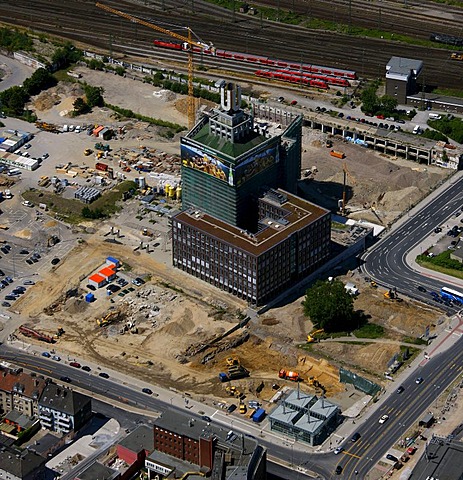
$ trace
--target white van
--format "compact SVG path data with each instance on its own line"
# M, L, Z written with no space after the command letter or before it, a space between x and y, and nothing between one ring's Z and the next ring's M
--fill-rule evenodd
M436 113L430 113L429 115L429 119L436 120L440 120L442 118L441 115L440 115Z
M416 125L413 130L413 134L417 135L417 134L421 133L421 127L418 125Z

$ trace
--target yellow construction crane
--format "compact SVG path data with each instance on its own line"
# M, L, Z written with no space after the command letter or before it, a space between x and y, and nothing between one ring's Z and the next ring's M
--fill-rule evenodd
M203 49L210 48L212 46L192 40L192 32L190 28L186 26L188 34L186 37L159 26L138 18L134 16L118 10L101 3L97 2L96 7L108 12L119 16L131 21L142 25L179 40L188 44L189 47L188 52L188 122L190 130L194 126L196 114L194 94L193 79L194 66L193 65L193 52L192 47L194 46Z
M356 185L356 181L355 179L350 173L347 166L346 162L344 162L342 166L343 170L343 188L342 207L342 211L343 215L345 213L346 201L346 184L347 176L349 177L353 185Z

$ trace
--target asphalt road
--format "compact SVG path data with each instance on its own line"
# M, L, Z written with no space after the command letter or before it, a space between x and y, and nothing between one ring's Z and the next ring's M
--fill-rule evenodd
M357 429L361 436L359 440L355 443L348 440L344 445L345 451L339 455L337 465L343 466L343 472L340 478L349 479L356 477L355 470L359 471L358 478L364 478L366 474L377 461L387 453L387 447L394 444L399 439L405 436L410 427L428 410L435 410L434 405L439 396L457 377L462 375L463 365L463 340L461 339L446 351L437 355L415 371L413 377L409 377L402 385L405 389L401 394L393 393L383 404L373 417ZM390 418L383 425L379 424L379 419L384 414L388 414ZM416 383L417 377L421 377L425 380L420 384Z
M451 184L439 194L415 213L411 214L409 218L399 227L391 231L386 238L373 248L363 257L364 263L362 268L365 273L379 284L392 288L397 288L398 292L429 303L433 301L429 291L439 292L441 287L445 286L458 290L457 286L423 275L406 264L406 257L408 253L434 231L436 227L445 223L455 212L459 211L463 205L463 177ZM422 293L416 288L421 285L428 291ZM448 308L438 305L454 313L458 308Z

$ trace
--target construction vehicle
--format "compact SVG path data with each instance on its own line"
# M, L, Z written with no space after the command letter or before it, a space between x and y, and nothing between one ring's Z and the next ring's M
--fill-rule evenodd
M110 150L110 145L108 144L104 144L100 142L97 142L94 147L96 150L107 151L109 152Z
M98 161L95 165L95 169L100 171L107 172L109 169L109 165L99 162Z
M245 397L245 395L239 390L234 386L230 386L232 385L225 387L225 390L229 395L239 399L244 399Z
M144 236L152 237L154 235L153 232L152 232L146 228L143 228L142 233L143 237Z
M238 357L234 356L226 358L226 362L227 366L231 366L240 365L240 362Z
M346 206L346 183L347 177L348 175L353 185L356 185L356 181L354 177L351 175L349 171L346 163L344 161L343 166L343 186L342 207L342 214L345 214Z
M49 123L40 121L36 121L35 124L35 126L41 130L46 131L53 133L60 133L60 129L54 124Z
M119 311L116 310L109 313L101 319L97 319L97 323L99 327L103 327L108 325L112 323L118 319L119 315Z
M297 372L287 370L283 369L280 369L279 374L279 378L286 379L292 381L297 382L302 380Z
M187 26L187 36L181 35L159 26L153 24L98 2L96 6L101 9L124 18L135 23L137 23L162 33L166 35L187 43L189 47L188 54L188 125L190 129L194 126L196 115L193 80L194 69L193 62L193 48L195 47L201 52L208 49L210 50L212 46L202 42L192 40L192 30Z
M373 288L377 288L377 283L374 281L370 281L370 286Z
M236 379L244 378L249 376L250 372L244 367L240 365L235 367L230 367L228 373L223 372L219 373L219 378L221 382L224 382Z
M330 140L326 140L325 144L326 148L332 148L333 144L334 143Z
M87 156L89 156L92 152L93 154L93 150L89 148L88 148L84 150L84 155Z
M330 152L331 157L332 156L340 159L344 159L345 157L345 156L344 152L332 150Z
M38 186L42 187L46 187L51 183L49 177L47 176L41 176L39 180L38 181Z
M462 61L463 61L463 53L452 53L451 55L451 59Z
M396 289L390 289L384 293L384 298L392 300L397 300L395 301L401 302L403 298L399 298Z
M35 338L41 341L43 341L47 343L55 343L55 340L50 336L37 331L25 325L20 325L19 330L24 336Z
M239 406L239 410L240 414L246 414L247 410L247 409L246 405L242 402L240 402Z
M57 331L55 335L55 338L60 338L65 332L63 328L62 327L58 327Z
M316 341L315 335L319 334L324 333L324 329L319 329L311 332L307 335L307 343L312 343Z

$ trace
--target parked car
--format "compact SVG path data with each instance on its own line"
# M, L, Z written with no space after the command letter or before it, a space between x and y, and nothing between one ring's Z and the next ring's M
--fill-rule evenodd
M138 277L134 279L133 278L132 282L134 285L139 286L143 285L145 283L144 280L139 277Z
M77 368L81 368L81 364L77 362L70 362L70 366Z
M54 258L51 260L51 264L53 265L57 265L60 261L60 259L58 258Z
M42 353L42 357L43 356L47 358L50 358L51 356L52 355L48 352L46 351Z
M3 270L0 269L0 276L4 276L5 275L3 271Z
M92 369L88 366L85 366L85 365L80 368L84 371L90 372L91 370Z
M96 287L90 284L87 284L86 286L89 290L96 291Z
M99 375L101 377L107 379L109 378L109 375L108 374L104 372L100 372Z
M5 279L9 284L13 283L13 279L11 277L7 276L6 275Z
M61 361L61 357L57 356L59 355L54 355L50 358L52 358L52 360L59 361L57 362Z
M16 296L12 295L6 295L5 298L5 300L11 301L15 301L17 298Z
M344 451L344 448L342 447L337 447L334 451L333 453L336 455L337 455Z
M11 307L11 304L9 302L3 301L1 305L4 307Z
M392 461L394 462L398 462L397 456L396 458L395 456L391 454L387 454L386 457L387 459Z
M35 282L31 280L26 280L22 283L24 283L24 285L35 285Z
M153 393L151 389L147 388L143 388L142 391L144 393L149 395L153 395L151 394Z

